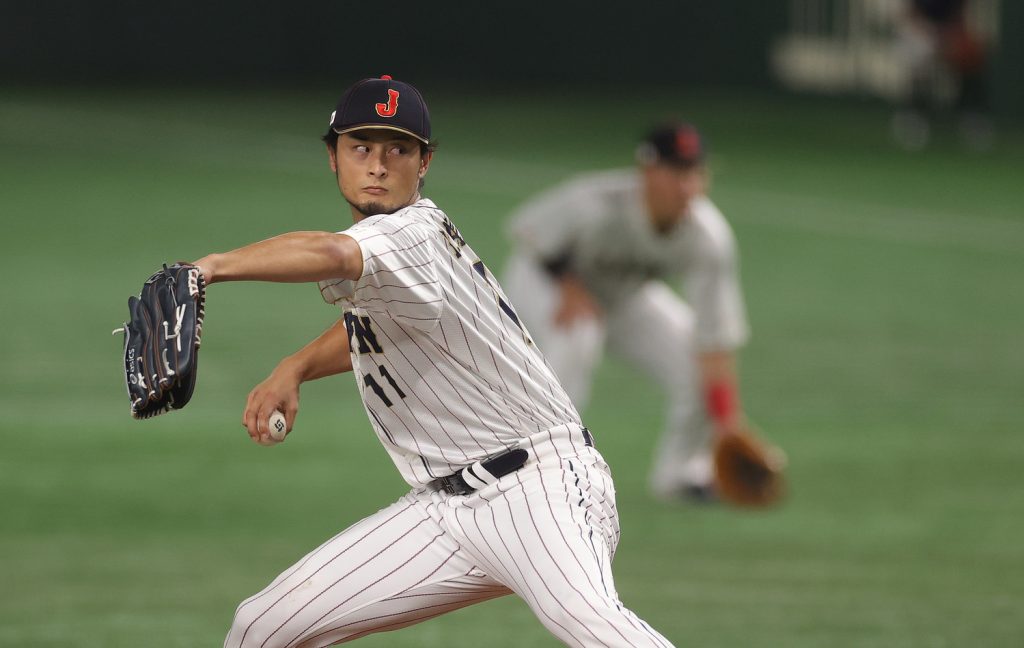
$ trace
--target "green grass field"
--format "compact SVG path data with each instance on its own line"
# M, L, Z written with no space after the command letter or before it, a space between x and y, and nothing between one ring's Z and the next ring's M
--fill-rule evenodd
M616 477L623 534L615 565L621 598L679 646L881 647L1024 646L1024 397L1024 136L1003 132L996 152L967 154L947 135L921 156L899 152L886 141L886 112L879 107L728 94L676 95L626 90L581 98L530 93L469 99L454 91L427 92L441 144L425 191L449 213L496 272L505 254L501 221L523 197L576 171L629 164L634 139L650 120L675 112L701 123L713 145L714 197L738 232L753 338L743 355L742 377L747 411L790 456L791 496L780 509L757 513L657 504L643 490L647 464L661 421L662 396L615 362L605 363L587 418ZM282 447L262 448L251 443L238 423L247 393L277 362L323 330L337 315L310 286L219 285L210 290L199 391L187 410L146 422L130 420L120 369L121 340L109 332L125 318L127 297L162 260L189 259L293 229L343 229L349 222L316 139L326 124L337 90L6 90L0 98L0 268L5 279L0 353L0 646L153 647L220 646L236 604L323 540L406 490L370 430L348 375L307 385L295 433ZM361 643L366 646L505 647L557 645L519 600L508 597Z

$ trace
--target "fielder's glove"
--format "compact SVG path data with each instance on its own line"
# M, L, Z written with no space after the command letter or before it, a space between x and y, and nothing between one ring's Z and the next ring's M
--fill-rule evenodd
M767 506L777 502L784 494L784 478L785 456L781 450L765 445L749 432L736 432L716 438L714 450L715 485L717 493L722 500L730 504L747 507Z
M139 296L129 298L129 320L121 330L124 334L124 369L132 416L139 420L184 407L191 397L196 379L198 350L200 346L205 300L205 282L197 266L182 263L164 267L146 280Z

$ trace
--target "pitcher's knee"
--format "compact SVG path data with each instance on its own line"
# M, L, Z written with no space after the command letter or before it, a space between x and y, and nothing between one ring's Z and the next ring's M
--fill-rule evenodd
M588 601L581 596L575 595L551 600L537 612L538 617L549 631L570 645L596 646L608 644L605 637L609 629L608 618L622 613L612 602L605 600Z
M535 612L549 631L568 645L588 648L626 645L640 647L671 648L671 643L651 628L615 598L571 596L550 601Z
M274 648L285 645L290 638L282 636L277 632L281 626L279 620L275 623L265 609L244 601L236 610L228 636L223 648Z

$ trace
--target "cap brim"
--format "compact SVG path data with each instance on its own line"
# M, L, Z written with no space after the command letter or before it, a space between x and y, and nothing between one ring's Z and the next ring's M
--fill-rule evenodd
M339 135L352 132L359 130L366 130L370 129L381 130L388 130L398 132L412 137L425 144L429 144L429 140L407 129L399 127L372 123L351 126L341 129L332 126L332 130Z

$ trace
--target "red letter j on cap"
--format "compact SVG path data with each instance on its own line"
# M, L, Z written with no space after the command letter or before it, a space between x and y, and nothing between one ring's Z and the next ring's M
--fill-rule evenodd
M375 107L377 114L382 117L392 117L396 114L399 95L398 91L389 88L388 93L388 100L387 104L381 103L377 103Z

